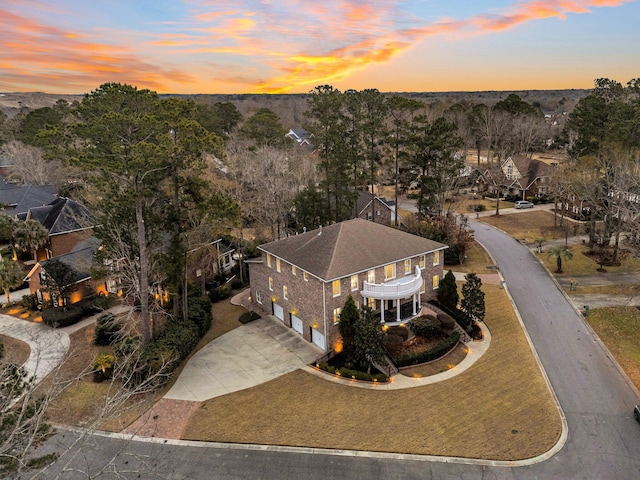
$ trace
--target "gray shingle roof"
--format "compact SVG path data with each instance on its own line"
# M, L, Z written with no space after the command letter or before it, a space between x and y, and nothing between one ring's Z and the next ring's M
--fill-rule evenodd
M392 228L362 219L354 219L261 245L260 249L284 260L325 281L329 281L373 268L419 255L447 248L446 245Z

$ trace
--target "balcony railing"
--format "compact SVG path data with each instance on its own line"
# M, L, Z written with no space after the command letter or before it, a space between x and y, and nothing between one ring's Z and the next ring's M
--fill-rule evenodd
M375 284L364 281L362 290L360 292L363 297L379 299L392 299L405 298L419 292L423 282L420 269L417 265L416 267L415 274L380 284Z

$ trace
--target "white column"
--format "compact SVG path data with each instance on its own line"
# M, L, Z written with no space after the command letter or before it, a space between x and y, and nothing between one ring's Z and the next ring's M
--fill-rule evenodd
M381 319L381 321L382 325L383 324L385 323L384 318L384 300L380 300Z
M416 295L419 295L415 293L414 293L412 297L413 317L414 316L417 314L416 307L417 302Z
M397 322L400 322L401 318L400 311L400 305L401 299L399 298L397 299L396 300L397 318Z

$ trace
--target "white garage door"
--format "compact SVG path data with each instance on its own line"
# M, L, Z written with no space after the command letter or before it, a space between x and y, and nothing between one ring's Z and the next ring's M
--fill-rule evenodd
M325 339L324 335L317 330L316 329L312 329L311 331L312 335L312 342L324 350L325 350Z
M291 325L293 329L297 332L302 335L303 333L303 323L301 319L294 315L292 315L291 318Z
M283 307L275 303L273 303L273 311L275 316L279 319L283 321L284 321L284 312Z

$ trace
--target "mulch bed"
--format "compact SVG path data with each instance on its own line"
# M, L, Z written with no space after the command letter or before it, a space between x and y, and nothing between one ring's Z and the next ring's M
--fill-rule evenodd
M388 352L395 358L406 355L413 355L433 348L446 336L442 333L437 333L427 338L415 336L402 343L403 344L388 345Z

